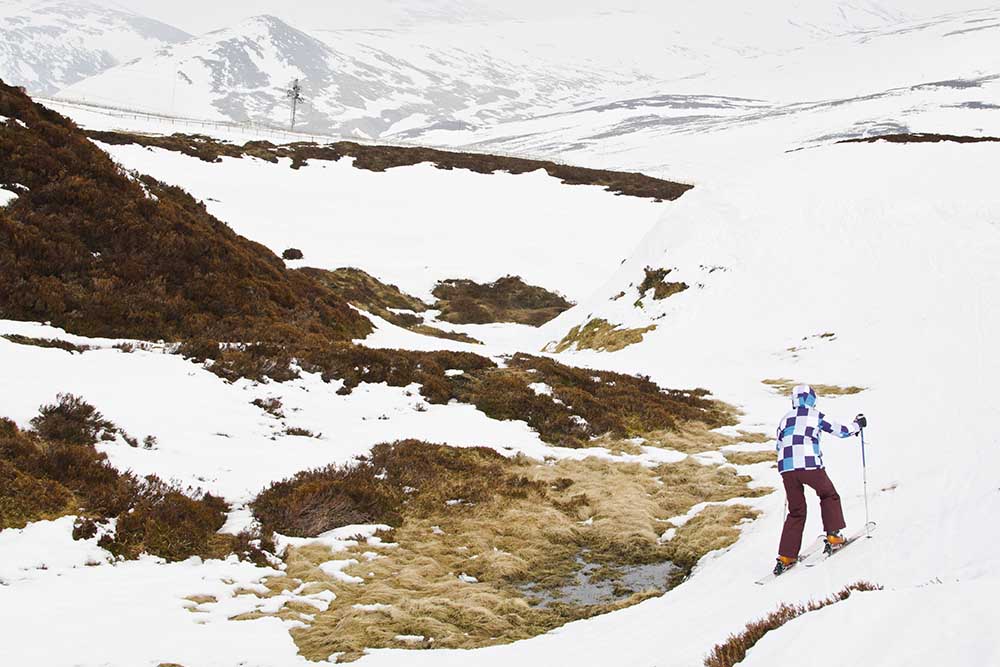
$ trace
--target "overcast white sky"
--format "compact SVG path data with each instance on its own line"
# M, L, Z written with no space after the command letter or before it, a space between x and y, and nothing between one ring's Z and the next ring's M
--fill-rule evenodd
M394 27L417 19L423 22L436 15L462 20L474 20L504 16L529 19L604 11L668 11L688 12L704 4L725 5L725 2L706 3L701 0L93 0L127 9L162 21L196 34L228 26L250 16L262 14L273 14L303 29L358 27ZM875 5L914 16L929 16L964 9L995 5L999 0L755 0L761 3L787 5L791 14L800 9L805 12L819 4ZM743 3L747 0L727 0L734 3Z

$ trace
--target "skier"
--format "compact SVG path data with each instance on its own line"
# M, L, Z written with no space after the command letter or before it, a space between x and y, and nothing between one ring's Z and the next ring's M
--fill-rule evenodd
M827 432L843 439L857 434L866 424L864 416L859 414L850 428L829 419L815 408L817 395L810 386L803 384L792 389L792 409L783 417L777 429L776 446L778 465L786 493L788 511L779 546L779 554L774 570L774 575L779 575L798 561L807 510L804 486L810 487L819 495L827 548L836 549L846 542L840 531L846 526L839 496L824 468L820 446L821 432Z

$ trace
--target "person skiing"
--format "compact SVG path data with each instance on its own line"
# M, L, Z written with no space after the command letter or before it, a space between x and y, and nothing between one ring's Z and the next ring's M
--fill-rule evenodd
M846 542L840 531L846 527L840 497L825 470L820 447L820 437L823 432L830 433L840 438L846 438L857 434L866 424L864 416L859 414L850 428L830 419L815 407L817 395L809 385L802 384L794 387L791 394L793 409L785 414L778 426L776 448L778 467L785 488L788 511L782 532L774 574L779 575L797 562L807 515L807 505L803 487L810 486L819 496L827 549L835 550Z

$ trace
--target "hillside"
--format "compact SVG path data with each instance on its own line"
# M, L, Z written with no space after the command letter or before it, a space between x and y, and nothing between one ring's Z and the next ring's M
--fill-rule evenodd
M46 320L84 334L171 340L202 336L223 340L279 340L311 334L338 341L366 335L371 325L326 289L303 275L286 270L281 260L263 247L237 235L184 192L135 173L126 173L92 144L72 122L38 105L14 88L0 84L0 185L18 196L0 211L0 264L5 278L0 293L0 312L5 319Z
M946 13L920 0L785 0L745 7L714 0L685 7L646 0L483 3L378 0L352 9L299 4L162 51L164 66L203 74L182 95L195 117L223 102L237 113L278 114L281 78L302 67L344 66L323 81L336 104L339 85L379 84L318 123L361 118L382 140L278 134L268 128L65 103L66 119L9 87L0 87L0 355L8 381L0 384L0 597L6 610L0 664L99 667L449 666L842 667L845 662L892 667L1000 664L993 628L1000 575L995 522L1000 506L996 331L1000 331L1000 190L994 184L1000 153L1000 10L961 0ZM850 536L873 520L871 537L758 585L772 568L788 509L773 440L794 384L814 387L819 411L841 423L866 413L864 438L822 436L822 460L839 496ZM485 92L525 62L520 97ZM817 498L809 491L804 545L823 534ZM459 100L438 96L455 82L477 89Z

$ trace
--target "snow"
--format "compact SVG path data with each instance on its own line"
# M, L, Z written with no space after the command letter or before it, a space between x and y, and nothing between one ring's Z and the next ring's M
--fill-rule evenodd
M353 168L349 157L335 162L313 160L300 170L290 170L288 158L275 164L252 158L223 158L222 163L210 163L162 149L100 145L126 167L181 186L206 203L209 211L241 234L266 245L279 256L289 246L303 250L305 265L330 269L348 266L360 268L421 298L432 300L430 292L440 279L469 278L486 283L508 274L519 275L527 282L577 298L585 298L608 278L668 206L633 197L618 197L596 186L568 186L540 171L524 174L480 174L464 170L440 170L429 164L395 168L379 173ZM608 234L611 219L615 233Z
M5 610L19 610L3 616L5 636L19 639L0 643L0 662L7 664L95 665L112 664L123 665L168 662L206 666L231 660L248 665L309 665L297 655L285 624L275 618L233 623L229 617L254 610L259 598L236 594L237 589L258 587L261 579L278 573L233 560L204 562L196 558L172 565L148 556L137 561L110 564L111 554L96 546L96 539L75 541L70 537L75 517L64 517L57 520L38 522L22 530L0 530L0 584ZM193 595L212 595L219 602L200 606L195 614L188 610L193 604L183 598ZM47 627L59 627L60 642L48 640ZM120 638L115 641L93 641L101 636Z
M842 420L866 412L869 506L879 532L817 568L802 568L762 588L752 582L771 567L784 512L781 492L749 501L763 516L745 525L735 546L705 557L688 580L660 599L571 624L538 638L474 651L371 650L359 666L560 664L699 665L712 646L782 604L824 597L857 580L885 586L797 619L761 640L745 665L842 664L844 645L872 665L998 664L1000 660L993 630L1000 569L994 526L1000 507L995 471L1000 463L994 379L1000 372L994 337L1000 329L1000 192L994 183L1000 144L832 144L833 139L877 127L1000 135L995 105L1000 102L994 9L912 21L894 18L898 4L828 3L798 3L807 20L788 26L789 2L728 23L663 61L664 69L687 62L669 86L638 81L647 93L683 95L673 108L611 89L587 106L533 118L509 118L489 129L430 132L423 138L445 144L475 143L603 166L619 166L698 182L696 188L672 204L656 205L553 182L542 174L485 176L418 166L373 175L340 163L314 163L301 170L249 160L210 163L134 147L110 147L116 160L189 189L236 230L279 251L296 244L319 266L357 265L424 297L438 277L494 278L508 272L570 295L580 304L538 330L505 326L460 329L488 343L481 347L423 337L379 320L368 346L477 350L491 356L517 349L535 351L591 317L634 328L657 324L641 343L611 354L577 350L557 358L586 367L641 373L671 387L702 386L742 409L741 428L769 433L789 402L760 381L778 377L868 388L858 395L820 398L820 409ZM0 386L4 413L23 425L60 390L78 392L134 436L157 435L157 451L103 445L113 464L208 488L238 503L226 526L247 526L245 503L266 483L309 467L350 460L378 442L414 437L455 445L484 444L509 455L584 457L647 463L682 460L684 454L646 446L635 456L546 447L522 422L497 422L462 404L414 409L417 389L364 385L345 398L310 374L286 384L228 383L157 347L127 355L110 348L116 341L76 337L40 324L0 322L0 332L60 338L103 348L79 355L0 342L0 358L11 381ZM71 518L0 533L0 561L6 632L32 641L0 643L3 664L304 665L282 621L230 622L230 616L286 601L233 595L239 587L254 588L268 571L229 561L110 563L95 543L70 540ZM825 462L844 502L849 527L862 525L866 513L858 442L825 440ZM645 267L668 267L692 289L662 301L633 306ZM248 404L263 395L280 397L292 424L326 434L322 440L282 437L280 422ZM378 526L348 526L316 538L336 551L363 543L378 557ZM741 32L781 38L779 53L731 37ZM769 465L746 466L756 485L780 483ZM707 504L662 523L665 541ZM220 601L188 612L185 595L214 594ZM720 8L708 2L699 17L676 17L682 33ZM65 634L60 643L43 640L37 618ZM552 27L511 27L511 42ZM707 94L742 98L715 108L705 106ZM814 501L805 535L821 531ZM424 121L409 115L393 121L399 131ZM121 120L83 111L87 121L115 124ZM633 51L664 49L663 34ZM333 559L324 566L341 577L346 561ZM95 642L92 637L127 636L131 641Z
M76 541L72 539L72 531L76 516L66 516L53 521L41 521L30 524L23 529L11 529L0 531L0 551L3 555L0 565L0 584L7 586L17 582L36 580L49 573L83 567L95 566L111 560L111 554L96 545L97 538Z
M19 193L1 188L0 189L0 208L7 206L19 197Z
M358 584L363 583L364 579L360 577L349 575L343 572L344 569L352 565L356 565L360 562L355 559L346 559L342 560L332 560L319 564L320 569L326 574L339 581Z

